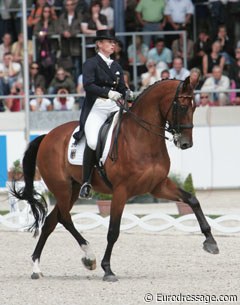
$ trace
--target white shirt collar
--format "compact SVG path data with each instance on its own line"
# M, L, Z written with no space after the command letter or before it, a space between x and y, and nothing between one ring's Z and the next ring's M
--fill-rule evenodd
M108 59L105 55L99 52L98 51L98 55L105 61L109 68L110 68L111 65L113 61L109 56Z

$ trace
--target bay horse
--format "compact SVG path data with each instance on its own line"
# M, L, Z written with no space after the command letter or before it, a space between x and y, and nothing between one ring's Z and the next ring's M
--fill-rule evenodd
M196 197L176 186L174 182L169 179L170 160L166 145L166 130L173 135L175 145L181 149L188 149L193 145L192 136L194 110L196 106L193 100L193 91L197 84L199 78L191 75L185 81L173 80L167 80L156 82L138 96L132 108L128 111L123 113L118 140L118 158L113 162L109 156L106 161L104 167L108 178L112 185L112 189L105 184L96 170L94 172L92 182L95 192L112 193L110 220L107 237L107 246L101 264L104 271L103 281L116 281L118 277L112 272L110 261L113 247L119 236L121 218L126 201L133 196L148 193L156 197L176 201L181 201L190 205L197 218L202 232L206 236L202 247L208 252L216 255L219 251L217 244L212 235L210 227L204 215ZM36 234L39 227L43 223L40 237L32 256L33 266L32 279L38 279L42 275L39 264L41 254L46 241L59 222L71 233L85 253L82 261L85 267L91 270L96 269L96 261L95 256L91 249L90 245L76 229L71 219L70 210L77 199L82 181L80 166L72 165L68 162L67 153L69 141L73 131L78 125L78 121L72 121L55 128L46 135L40 136L30 143L24 155L23 162L23 168L25 184L24 188L18 191L13 187L12 193L19 199L23 199L29 202L35 219L34 228ZM54 195L56 199L56 205L48 216L45 204L35 192L33 184L33 180L36 164L48 188Z

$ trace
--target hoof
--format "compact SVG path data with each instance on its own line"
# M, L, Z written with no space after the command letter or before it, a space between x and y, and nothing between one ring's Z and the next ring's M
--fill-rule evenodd
M110 282L114 282L118 281L118 278L113 274L111 275L104 275L103 280L103 281Z
M82 262L85 268L89 270L95 270L96 268L96 260L86 259L88 258L84 257L82 258Z
M41 273L37 273L33 272L31 276L31 279L35 279L33 280L38 279L39 279L43 277L43 274Z
M208 252L212 254L218 254L219 252L219 251L218 247L216 243L212 243L208 242L205 241L203 244L203 249Z

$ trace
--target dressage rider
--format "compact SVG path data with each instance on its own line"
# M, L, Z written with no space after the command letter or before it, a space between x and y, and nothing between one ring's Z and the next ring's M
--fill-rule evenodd
M124 82L123 73L121 66L110 58L110 55L114 53L116 39L114 35L114 31L108 30L97 30L95 41L97 54L93 57L87 59L83 66L83 85L86 92L86 96L81 113L80 120L80 131L74 134L74 137L78 142L82 137L84 133L86 137L86 145L83 160L83 183L80 192L80 198L89 198L91 189L91 178L95 161L95 153L99 130L102 125L112 112L120 110L116 102L121 98L124 98L127 88Z

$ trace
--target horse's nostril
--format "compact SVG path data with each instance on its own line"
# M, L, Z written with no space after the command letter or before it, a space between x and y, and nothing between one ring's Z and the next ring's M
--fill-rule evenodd
M188 143L190 142L181 144L181 149L184 149L182 150L187 149L191 147L192 147L192 143Z

